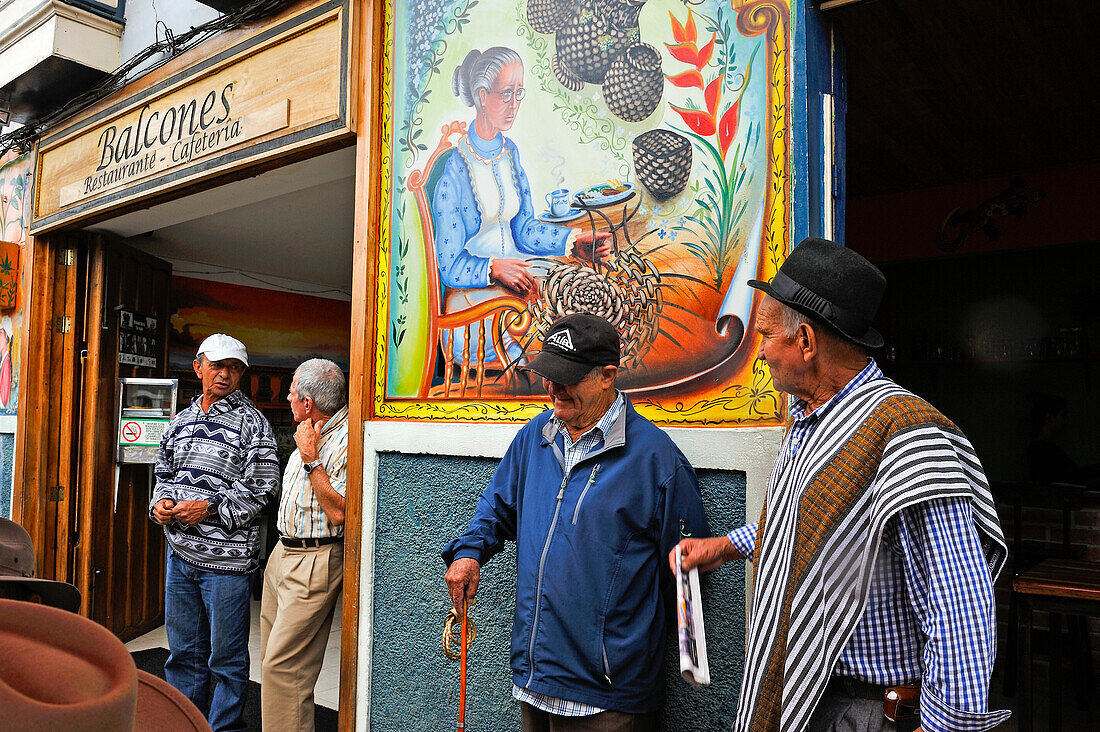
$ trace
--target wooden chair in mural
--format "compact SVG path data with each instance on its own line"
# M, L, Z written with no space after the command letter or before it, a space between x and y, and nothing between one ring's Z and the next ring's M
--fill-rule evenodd
M481 398L486 369L506 370L507 362L501 360L500 354L507 354L502 335L506 331L518 340L530 326L531 318L526 302L515 296L498 296L463 309L447 313L442 312L445 292L440 279L431 206L436 188L448 158L455 151L451 137L467 134L467 122L452 122L441 128L442 138L423 168L410 173L407 186L414 193L423 232L429 303L428 309L429 325L425 366L419 391L419 397L429 396L439 354L443 357L443 395L466 397L472 371L474 375L474 395ZM462 343L462 360L455 359L453 344L444 341L447 333ZM486 359L486 329L491 337L495 358ZM490 327L474 327L487 321ZM454 380L456 370L458 374L457 385Z

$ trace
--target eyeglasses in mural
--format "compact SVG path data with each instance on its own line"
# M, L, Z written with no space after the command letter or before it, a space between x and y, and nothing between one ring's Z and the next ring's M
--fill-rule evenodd
M726 0L389 0L386 9L382 126L383 144L381 224L377 250L377 306L373 413L380 419L524 421L546 407L540 380L522 369L556 317L575 312L595 312L618 326L623 353L619 383L642 413L658 423L689 425L775 424L782 421L782 404L763 363L756 359L757 340L750 327L754 297L748 279L770 279L787 251L788 169L788 2Z

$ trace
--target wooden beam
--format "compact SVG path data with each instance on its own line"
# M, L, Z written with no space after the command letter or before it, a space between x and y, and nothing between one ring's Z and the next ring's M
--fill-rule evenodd
M820 10L825 11L863 2L867 2L869 0L824 0L820 4Z
M353 123L356 128L356 157L350 360L347 501L341 654L339 728L346 732L356 729L359 663L370 664L371 659L358 657L359 643L362 547L373 547L373 539L362 535L364 435L364 420L369 418L372 398L368 379L371 369L372 324L374 320L374 265L370 257L371 246L377 236L379 221L377 207L381 153L379 125L381 67L384 6L382 0L357 0L353 3L352 36L352 64L356 72L352 87L357 90Z

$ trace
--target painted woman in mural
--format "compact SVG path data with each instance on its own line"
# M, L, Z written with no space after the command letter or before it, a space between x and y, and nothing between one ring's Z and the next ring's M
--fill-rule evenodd
M530 185L515 144L503 134L513 126L526 92L523 86L524 68L520 55L511 48L496 46L483 51L471 50L454 71L450 90L463 104L475 109L475 119L446 163L431 204L440 278L446 289L443 312L460 310L506 293L528 301L538 295L537 270L526 261L534 257L561 257L577 245L589 251L595 235L597 258L611 253L607 234L583 232L543 222L535 217ZM502 338L508 352L501 366L521 358L523 349L506 332ZM463 339L444 337L457 363L463 363ZM486 338L486 362L497 358L490 339Z

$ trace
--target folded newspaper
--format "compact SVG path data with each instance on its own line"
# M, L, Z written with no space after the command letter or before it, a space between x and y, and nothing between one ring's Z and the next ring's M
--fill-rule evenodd
M681 673L685 680L697 687L710 684L710 677L704 629L698 567L694 568L685 573L681 570L681 549L676 547L676 564L677 618L680 665Z

